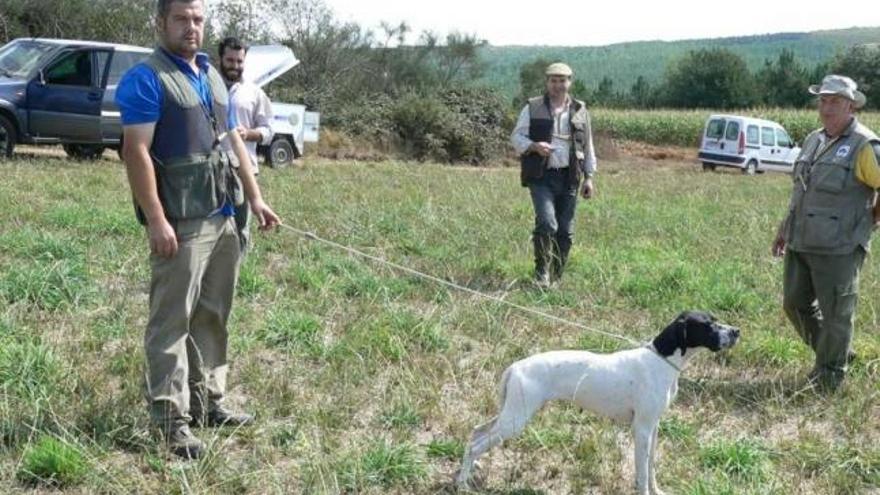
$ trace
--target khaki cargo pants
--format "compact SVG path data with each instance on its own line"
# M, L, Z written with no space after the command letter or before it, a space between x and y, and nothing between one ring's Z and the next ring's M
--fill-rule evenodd
M853 253L845 255L823 255L798 252L786 250L784 261L783 300L784 310L803 341L813 349L816 355L814 371L818 373L831 373L841 375L847 370L847 355L851 348L854 317L856 306L860 271L866 253L860 246Z
M227 323L231 308L239 268L240 246L233 217L215 216L204 219L178 221L177 229L179 247L177 254L169 259L151 255L152 280L150 289L149 318L145 336L146 365L146 393L152 421L161 428L168 429L189 422L191 415L204 413L220 405L225 393L227 369Z

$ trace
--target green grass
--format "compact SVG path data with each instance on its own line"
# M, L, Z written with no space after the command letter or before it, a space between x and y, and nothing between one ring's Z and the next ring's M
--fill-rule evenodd
M0 493L21 493L60 486L85 493L308 493L427 494L447 491L473 428L496 414L497 377L512 361L543 350L575 348L606 352L628 347L628 343L532 315L396 271L285 231L258 235L244 265L230 325L229 405L256 413L259 425L243 431L198 430L212 454L196 464L170 459L150 429L142 397L143 343L149 276L146 235L135 222L124 172L116 161L74 162L52 158L26 158L0 163L0 407ZM645 342L684 309L705 309L744 331L738 346L722 355L700 355L683 375L678 396L661 423L658 476L668 494L863 494L880 488L880 329L880 280L876 260L869 256L862 273L854 346L859 356L843 391L831 398L803 390L813 354L800 342L781 311L781 262L768 255L773 233L787 202L791 183L786 176L699 172L696 164L657 163L628 157L600 163L596 199L578 204L575 243L565 278L552 292L530 285L532 209L515 169L479 169L428 164L306 161L305 165L260 174L265 196L289 225L488 294L602 330ZM621 493L630 489L632 466L630 431L570 407L552 404L539 413L524 434L485 457L487 493Z
M397 486L402 487L411 486L423 478L426 472L423 459L419 457L414 446L407 444L394 444L384 441L375 441L358 457L341 462L337 473L343 489L347 491L359 492L371 487L381 487L385 489Z
M83 481L88 474L90 469L86 458L80 448L53 437L45 435L39 438L35 443L27 448L23 456L17 475L18 479L27 484L40 484L61 487L67 487L78 484Z
M747 480L753 479L762 480L766 475L768 456L764 447L758 442L752 439L741 439L733 441L717 440L706 446L701 448L699 455L704 467L721 471L726 475Z

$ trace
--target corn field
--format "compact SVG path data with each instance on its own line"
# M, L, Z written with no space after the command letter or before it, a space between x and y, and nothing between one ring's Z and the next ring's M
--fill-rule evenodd
M726 111L705 109L691 110L673 110L669 109L651 110L626 110L597 108L591 110L593 129L595 133L613 137L659 145L669 145L697 147L705 122L709 115L717 113L741 114L775 121L781 124L797 142L802 142L808 133L817 128L820 124L816 110L812 109L799 110L775 108L762 108ZM859 120L870 128L880 132L880 112L867 112L858 114Z

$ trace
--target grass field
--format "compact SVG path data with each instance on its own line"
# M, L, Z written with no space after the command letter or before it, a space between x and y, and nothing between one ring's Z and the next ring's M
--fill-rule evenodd
M230 403L258 414L258 426L239 431L201 430L212 455L190 464L170 458L151 434L141 393L148 271L145 236L134 220L124 171L118 161L79 163L51 157L26 158L0 163L0 479L0 493L63 490L70 493L447 493L470 429L494 413L496 380L508 363L537 351L564 348L610 351L628 344L544 320L413 278L282 231L260 237L243 268L231 328ZM868 258L863 274L855 344L859 357L843 390L829 398L804 388L812 356L796 338L781 311L781 263L768 255L772 236L787 201L787 176L697 172L697 164L654 163L624 157L601 165L597 199L579 204L577 237L567 278L555 289L544 293L529 284L531 206L513 168L476 169L405 163L354 163L313 160L295 168L265 171L261 179L268 200L288 224L444 278L599 329L646 341L683 309L704 309L743 329L742 341L729 353L699 356L684 374L679 395L660 425L659 480L668 493L696 495L751 494L876 494L880 492L880 282L877 260ZM559 403L542 411L523 436L483 458L487 494L627 493L632 479L631 441L627 430Z

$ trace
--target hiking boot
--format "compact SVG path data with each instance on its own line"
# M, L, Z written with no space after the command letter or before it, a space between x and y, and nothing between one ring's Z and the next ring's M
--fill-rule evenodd
M192 419L189 424L194 427L221 427L225 426L232 427L238 427L249 426L253 424L255 420L254 416L246 413L235 413L221 407L213 410L204 415L200 413L192 414Z
M172 427L164 433L166 443L169 450L175 455L183 458L193 460L198 459L205 453L205 444L192 433L188 425L181 425Z

